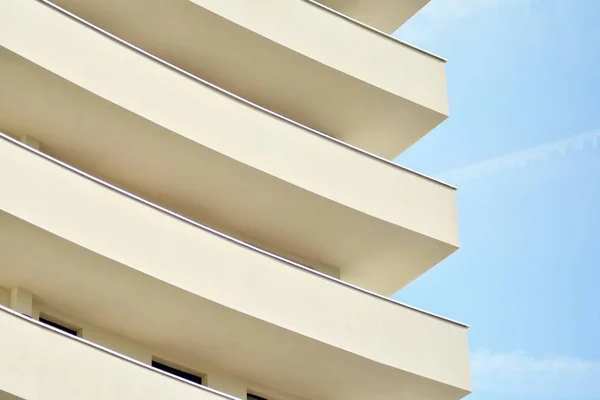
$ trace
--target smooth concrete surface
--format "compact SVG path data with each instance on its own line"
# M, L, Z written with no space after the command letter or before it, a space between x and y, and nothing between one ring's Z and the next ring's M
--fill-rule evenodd
M183 353L177 353L169 350L162 348L152 348L153 352L154 358L161 360L166 360L174 364L199 372L203 375L203 383L212 388L231 395L245 399L247 392L257 393L270 400L310 400L266 386L264 377L260 377L260 382L255 381L251 381L242 376L236 375L230 371L230 367L217 366L215 363L187 351Z
M85 319L88 315L83 315L79 318L65 313L41 301L38 296L33 302L33 318L39 320L41 314L45 318L78 331L80 337L88 341L150 366L153 358L157 358L174 365L200 372L203 376L203 384L213 389L244 400L249 390L271 400L306 400L299 397L270 388L258 383L249 381L233 375L229 372L221 370L212 363L187 354L177 354L161 349L154 349L140 343L91 324ZM11 290L0 286L0 306L9 307L9 299ZM5 400L17 398L0 390L0 399ZM0 266L0 282L3 281L2 270ZM0 256L0 264L6 260ZM18 290L27 291L23 287Z
M0 391L0 400L25 400L21 398L5 392L1 390Z
M415 14L423 7L429 3L429 0L319 0L318 2L359 21L387 33L392 33Z
M40 142L31 137L27 135L20 135L18 138L21 142L37 150L40 150Z
M187 399L214 400L233 399L181 381L156 371L140 366L77 340L72 337L18 316L0 308L0 353L2 357L0 364L0 391L7 394L7 399L20 398L31 400L64 398L94 400L119 399Z
M247 389L242 381L235 381L226 376L220 375L214 375L206 376L203 381L203 384L225 393L232 395L241 399L246 399Z
M40 316L46 319L60 324L78 332L78 336L93 343L117 352L142 363L149 365L151 364L153 352L148 347L143 344L116 334L102 327L89 323L86 319L84 314L79 317L74 317L63 312L40 299L36 299L34 306L33 318L39 320ZM4 278L0 275L0 281Z
M255 383L247 381L217 368L209 362L180 354L174 354L162 349L156 349L144 344L116 334L98 326L93 325L86 320L86 315L76 317L67 314L36 298L33 308L33 317L38 320L40 316L78 331L80 337L84 339L143 363L150 366L153 359L157 359L166 364L172 365L185 370L191 370L203 376L203 385L244 400L248 387L256 387ZM277 393L277 397L271 396L273 389L263 389L265 393L269 393L269 400L298 400L289 394ZM0 268L0 282L2 277Z
M369 295L311 272L291 266L181 221L76 174L4 139L0 144L0 184L5 190L0 200L0 237L3 287L22 286L71 315L86 315L97 325L155 347L163 347L175 352L195 354L232 370L237 375L310 399L412 399L417 398L458 399L467 394L470 384L466 328ZM23 251L23 246L35 246L36 252ZM348 376L360 376L364 379L348 380Z
M55 0L58 4L98 26L196 75L266 108L376 154L392 159L430 131L448 116L445 67L444 60L362 26L310 1L288 0L172 0L167 2L159 0Z
M0 51L2 65L0 104L7 111L0 116L0 128L16 135L26 134L36 138L47 152L129 188L193 218L213 220L220 224L289 254L297 261L340 270L340 278L380 293L391 294L417 277L458 248L458 233L454 189L346 147L260 111L184 76L116 43L36 1L5 0L0 18L7 17L0 29L2 45L11 50ZM42 66L46 71L16 56L12 51ZM59 79L47 69L63 77Z
M0 286L0 305L7 307L11 306L10 305L10 289ZM1 267L1 260L0 262L0 269Z
M12 309L20 313L30 316L32 316L33 297L32 293L22 288L17 287L13 287L10 291L10 300L9 304Z

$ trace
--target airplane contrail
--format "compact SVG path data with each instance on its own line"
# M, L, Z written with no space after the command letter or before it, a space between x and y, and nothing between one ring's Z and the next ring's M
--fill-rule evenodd
M487 160L482 162L471 164L438 174L436 177L443 181L457 183L508 170L527 167L539 163L546 162L555 157L563 157L570 153L579 152L590 150L595 151L600 148L600 129L578 134L559 140L528 148Z

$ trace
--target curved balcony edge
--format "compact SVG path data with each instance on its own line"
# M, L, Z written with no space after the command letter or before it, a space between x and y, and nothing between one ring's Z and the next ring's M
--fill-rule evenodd
M0 131L0 139L4 140L12 144L28 151L78 175L136 201L186 223L256 252L285 263L286 264L352 289L356 290L365 294L427 316L460 326L469 329L470 325L417 308L388 297L386 297L312 269L312 268L293 261L253 245L186 217L168 209L129 192L121 188L100 179L23 143L5 133Z
M364 23L356 19L336 10L325 5L315 0L302 0L313 5L321 8L365 29L369 30L381 36L424 54L430 56L439 60L447 64L447 59L434 53L404 41L394 36L374 27Z
M156 368L142 362L110 349L80 337L69 334L49 325L43 323L31 317L13 310L0 304L0 311L11 315L36 326L47 330L72 340L113 356L122 360L151 371L168 377L183 383L211 393L213 394L229 400L241 400L238 398L227 394L204 385L201 385Z
M86 26L116 42L121 45L130 49L194 81L204 85L244 104L299 128L303 130L319 136L354 151L373 159L393 167L410 173L440 185L456 190L456 186L419 172L372 153L315 129L309 127L264 107L201 78L151 53L140 48L72 13L48 0L35 0Z

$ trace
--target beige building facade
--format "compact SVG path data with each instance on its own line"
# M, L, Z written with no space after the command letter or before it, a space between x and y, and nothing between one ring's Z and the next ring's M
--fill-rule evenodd
M470 393L467 325L394 301L390 296L458 249L459 241L454 187L393 163L392 159L448 117L445 60L388 35L423 7L428 0L129 0L0 0L0 399L76 399L458 400Z

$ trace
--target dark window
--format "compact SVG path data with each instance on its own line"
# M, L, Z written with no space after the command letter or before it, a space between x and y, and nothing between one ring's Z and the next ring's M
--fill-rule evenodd
M248 393L247 395L247 399L250 400L269 400L265 398L254 394Z
M55 322L49 320L42 317L41 318L40 316L39 321L45 324L53 327L69 334L74 336L78 336L78 332L74 329L68 328Z
M198 384L202 384L202 377L189 373L167 365L161 363L153 360L151 365L156 368L187 380Z

